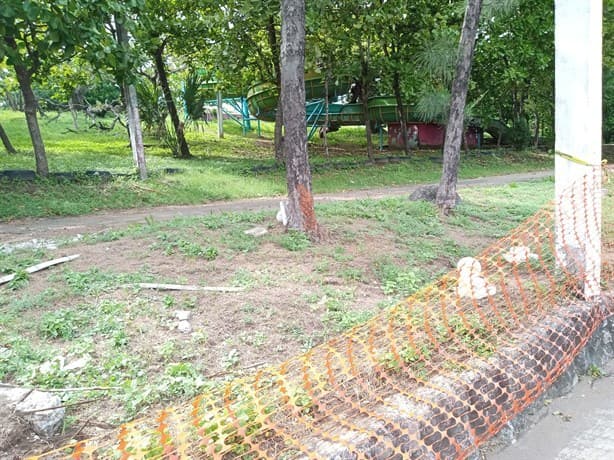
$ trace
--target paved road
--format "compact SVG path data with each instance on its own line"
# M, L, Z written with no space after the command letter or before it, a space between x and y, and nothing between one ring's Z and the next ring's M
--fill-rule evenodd
M200 205L178 206L170 206L113 211L107 211L99 213L72 217L42 218L25 219L6 223L0 223L0 243L12 243L29 240L35 238L40 239L88 233L145 221L149 216L157 221L169 220L173 218L204 215L218 212L278 209L280 197L249 199L233 201L215 202ZM324 194L315 195L316 202L327 202L369 198L374 199L407 195L421 185L412 185ZM478 186L494 186L517 182L541 179L553 175L552 170L535 172L486 177L459 181L459 188Z
M517 443L507 448L502 453L487 456L487 460L614 460L614 360L603 368L607 376L594 380L584 377L569 395L555 400L549 405L548 415L519 439Z

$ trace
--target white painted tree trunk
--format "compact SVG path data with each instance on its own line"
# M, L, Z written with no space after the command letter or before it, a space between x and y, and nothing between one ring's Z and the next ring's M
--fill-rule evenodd
M127 114L131 147L133 154L133 158L138 170L140 179L144 181L147 177L147 172L144 151L144 145L142 135L136 90L133 84L124 84L127 109Z
M145 180L147 176L144 148L138 105L138 99L134 85L126 81L124 74L122 86L126 106L130 143L133 155L133 158L141 180ZM122 21L115 17L115 23L117 38L119 43L126 47L130 47L128 34L123 25ZM124 60L128 59L126 54Z
M584 276L584 294L588 299L600 294L601 244L601 171L599 167L601 159L602 101L602 1L555 0L556 81L555 114L556 139L555 148L557 153L555 161L556 192L556 244L559 263Z

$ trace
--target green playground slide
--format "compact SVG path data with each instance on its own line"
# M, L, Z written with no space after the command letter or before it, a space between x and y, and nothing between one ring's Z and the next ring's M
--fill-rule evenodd
M275 117L278 95L277 87L274 83L266 82L253 85L247 92L247 102L251 114L260 120L269 121L274 121ZM306 76L305 80L306 98L306 116L313 122L322 124L326 114L322 107L325 91L324 80L319 76ZM365 123L363 104L359 103L352 103L330 102L328 106L328 116L330 124L343 125L360 125ZM368 104L369 116L372 121L383 124L399 121L396 98L387 96L377 96L369 99ZM330 87L329 92L329 98L335 97L335 87ZM406 106L407 115L410 115L410 107Z

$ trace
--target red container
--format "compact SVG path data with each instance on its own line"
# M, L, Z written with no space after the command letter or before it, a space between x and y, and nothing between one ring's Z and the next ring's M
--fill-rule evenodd
M407 125L410 142L412 141L419 146L426 147L440 147L444 144L445 127L436 123L414 122L408 122ZM402 148L404 144L401 129L401 124L397 122L388 124L388 143L389 147L395 147ZM465 143L470 147L474 147L478 145L478 133L475 128L469 127L465 132Z

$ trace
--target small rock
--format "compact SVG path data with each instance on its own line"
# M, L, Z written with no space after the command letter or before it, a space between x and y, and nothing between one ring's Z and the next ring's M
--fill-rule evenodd
M26 388L0 388L0 407L7 408L17 416L17 420L13 421L4 419L2 422L2 431L8 433L12 430L4 423L18 423L20 418L27 421L38 436L50 437L57 433L57 432L62 425L65 414L64 408L59 408L37 412L31 412L38 410L61 406L62 402L60 398L56 395L36 390L33 391Z
M458 261L457 266L459 273L458 284L456 288L456 294L462 297L472 298L478 300L494 295L496 292L496 287L488 282L486 278L481 275L482 268L480 263L477 259L470 257L464 257Z
M178 330L183 333L191 333L192 331L192 327L188 320L182 320L184 321L179 321L178 326Z
M529 260L537 260L538 258L537 254L532 253L529 247L523 246L511 246L507 252L503 254L503 258L510 264L519 264L525 262Z
M180 321L189 321L191 318L191 313L190 311L182 310L176 310L174 313L175 318Z
M418 188L410 195L409 200L414 201L421 201L419 200L435 203L438 189L438 185L426 185ZM455 200L455 205L459 205L462 201L460 196L457 192Z
M88 356L84 356L68 363L61 369L67 371L81 369L85 367L89 362L91 358Z
M244 234L253 236L258 237L265 235L269 232L266 228L257 226L258 227L255 227L245 231Z
M52 359L43 363L39 367L39 372L44 374L48 374L53 372L57 370L63 370L65 365L66 360L64 356L57 356Z

